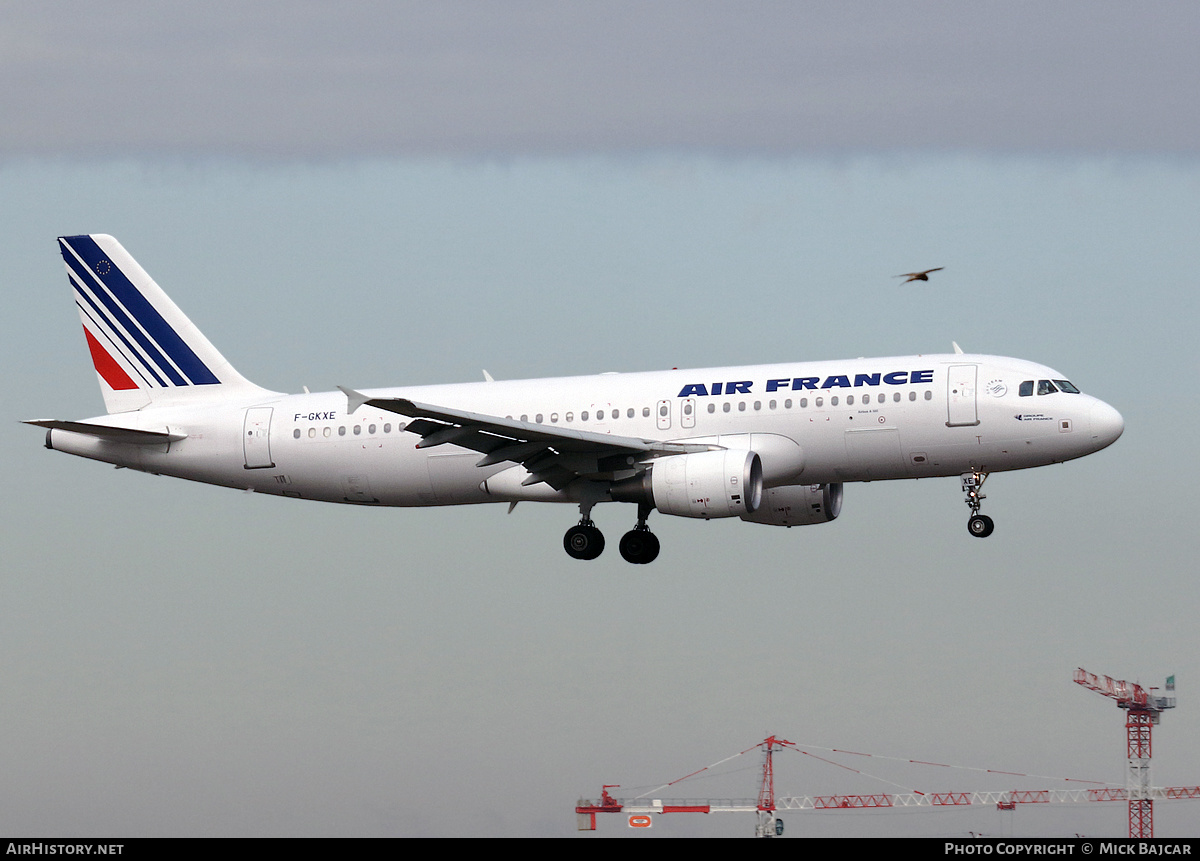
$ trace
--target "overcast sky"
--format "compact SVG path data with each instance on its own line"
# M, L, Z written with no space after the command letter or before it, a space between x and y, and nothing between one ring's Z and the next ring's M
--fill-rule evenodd
M1115 705L1070 683L1075 666L1153 685L1175 672L1180 704L1155 731L1155 784L1200 785L1200 643L1194 545L1195 324L1198 318L1200 14L1192 4L1036 3L512 3L204 4L14 2L0 5L0 242L11 309L0 321L9 388L0 442L9 491L0 497L0 701L5 831L46 836L574 835L573 804L608 782L647 791L776 734L802 744L1029 774L1018 788L1064 787L1063 778L1124 782L1124 727ZM22 418L83 418L103 410L54 236L82 232L113 233L245 375L268 388L291 391L519 377L945 351L954 339L966 349L1042 361L1122 411L1128 430L1112 449L1063 466L992 476L985 510L998 524L987 542L969 538L957 479L851 485L836 523L793 530L652 516L663 554L646 569L624 564L614 544L634 520L626 505L596 509L611 549L592 564L569 560L560 539L578 514L566 505L377 511L260 497L113 469L46 450ZM1125 834L1124 807L1093 805L998 813L786 815L788 835ZM904 770L881 758L877 780L792 754L776 763L779 794L1011 788L1012 781L965 769ZM739 757L729 774L661 791L663 796L754 796L758 758ZM657 820L651 835L752 834L753 816ZM1158 835L1196 836L1197 809L1185 801L1155 808ZM944 265L931 283L898 287L895 273Z
M779 156L904 149L1091 154L1196 153L1200 136L1192 98L1200 82L1194 57L1196 14L1189 3L1156 3L1149 12L1121 3L791 3L785 2L425 3L363 2L334 7L320 1L246 4L227 0L170 10L148 2L7 3L0 12L1 152L20 155L229 155L264 159L426 155L629 153L648 150Z

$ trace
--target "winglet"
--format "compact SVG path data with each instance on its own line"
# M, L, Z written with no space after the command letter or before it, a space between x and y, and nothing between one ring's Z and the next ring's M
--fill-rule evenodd
M486 382L494 382L494 379L490 373L485 369L481 369Z
M954 341L952 341L952 344L955 354L963 354L963 351L959 345Z
M348 413L353 414L357 409L371 399L368 396L347 387L340 386L336 387L343 392L347 397L348 401Z

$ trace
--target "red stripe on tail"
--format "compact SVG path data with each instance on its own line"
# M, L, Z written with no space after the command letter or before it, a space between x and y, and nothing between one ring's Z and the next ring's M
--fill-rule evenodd
M136 383L91 334L84 326L84 331L95 368L100 375L113 390L126 390L139 388Z

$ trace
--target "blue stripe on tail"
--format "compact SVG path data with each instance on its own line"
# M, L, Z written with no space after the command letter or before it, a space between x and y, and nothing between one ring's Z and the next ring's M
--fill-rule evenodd
M150 360L158 365L158 369L177 386L221 384L213 373L105 253L89 235L61 237L64 260L76 275L84 290L96 297L108 310L115 322L142 346ZM89 271L83 271L71 251L84 261ZM99 281L106 290L95 289L95 281ZM127 315L131 315L138 325L134 325Z

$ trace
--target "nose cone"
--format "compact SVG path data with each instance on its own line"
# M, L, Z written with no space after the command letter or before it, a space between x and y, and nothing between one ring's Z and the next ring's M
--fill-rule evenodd
M1091 439L1096 446L1094 450L1099 450L1110 445L1120 437L1124 429L1124 420L1118 411L1106 403L1097 400L1093 405L1090 411Z

